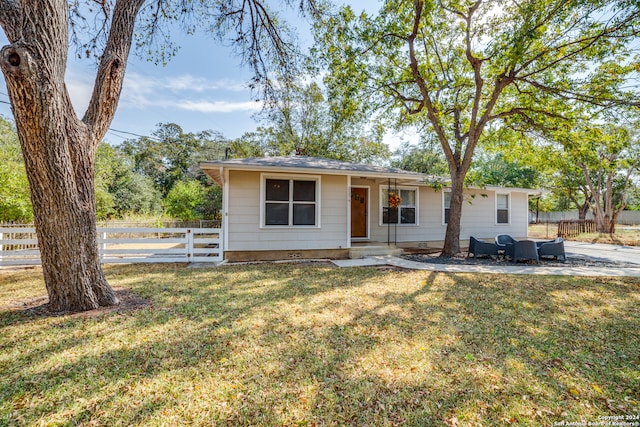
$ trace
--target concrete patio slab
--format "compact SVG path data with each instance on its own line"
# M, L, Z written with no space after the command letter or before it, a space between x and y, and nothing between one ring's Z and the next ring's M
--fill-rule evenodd
M494 266L488 265L463 265L426 263L413 261L393 256L372 256L361 259L353 260L339 260L331 261L336 265L343 268L354 267L388 265L407 269L455 273L479 273L537 275L578 276L605 277L640 277L640 265L636 268L602 267L551 267L524 265L498 265Z
M637 264L637 267L591 266L566 266L558 265L547 267L540 265L472 265L426 263L413 261L394 256L371 256L360 259L340 260L331 261L336 265L344 268L351 267L388 265L407 269L457 273L484 273L507 274L544 275L577 276L585 276L640 277L640 247L585 243L586 242L571 242L565 241L565 250L568 258L580 259L592 261L609 262L622 262L628 264Z

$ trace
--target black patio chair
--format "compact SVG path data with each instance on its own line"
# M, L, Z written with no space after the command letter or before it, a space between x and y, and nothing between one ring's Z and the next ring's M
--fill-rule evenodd
M546 243L550 243L555 241L553 240L546 240L542 241L536 241L536 245L539 250L540 246Z
M491 257L495 256L496 258L498 255L498 246L493 243L489 243L482 240L477 239L471 236L469 240L469 244L468 257L473 253L474 258L477 258L478 256L487 255Z
M512 262L516 262L522 260L530 260L539 263L539 259L537 247L535 241L527 240L522 240L506 246L505 255L510 258Z
M497 246L500 253L505 253L507 246L511 245L517 242L514 238L509 235L499 235L495 237L495 242Z
M546 242L542 242L538 247L538 257L554 257L559 260L561 259L564 263L566 260L566 256L564 246L564 239L560 237L554 240Z

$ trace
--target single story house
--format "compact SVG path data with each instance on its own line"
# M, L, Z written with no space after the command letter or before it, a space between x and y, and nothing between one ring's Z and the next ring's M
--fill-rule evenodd
M302 258L339 258L358 257L362 248L420 248L437 247L443 243L447 223L450 192L447 188L436 189L431 176L393 168L302 156L290 156L202 161L199 167L223 188L222 222L224 258L230 261ZM465 190L466 202L463 208L460 240L468 240L470 236L489 239L499 234L509 234L517 238L527 237L528 227L528 196L537 192L527 189L485 187Z

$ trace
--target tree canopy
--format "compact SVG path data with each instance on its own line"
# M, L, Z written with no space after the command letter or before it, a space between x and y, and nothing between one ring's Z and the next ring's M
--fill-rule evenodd
M24 164L20 150L20 146L15 128L12 122L3 117L0 117L0 222L10 222L27 223L31 222L33 218L28 182Z
M289 155L293 153L315 157L330 158L345 161L364 163L376 163L387 160L389 156L389 149L382 141L383 129L372 124L356 111L347 111L348 106L337 100L328 99L322 87L313 81L308 84L287 88L279 92L278 98L261 116L264 125L247 137L259 137L264 151L272 155Z
M552 133L551 140L559 145L558 149L567 157L571 159L572 164L567 168L576 176L585 196L585 201L593 214L599 232L614 233L618 214L627 206L627 196L633 180L640 170L640 129L637 124L630 125L615 122L612 116L607 123L598 123L579 121L572 127L562 129Z
M508 121L526 123L528 127L541 126L547 117L562 117L568 103L587 103L604 108L622 104L638 105L636 89L625 85L628 76L636 71L637 40L640 11L632 1L587 1L541 0L463 1L385 0L377 15L357 14L348 6L341 8L334 16L316 25L317 44L316 56L324 60L329 70L325 83L335 93L350 97L361 107L376 111L382 119L398 126L415 126L423 133L432 132L439 143L447 163L452 187L451 206L443 253L450 256L458 252L463 185L474 158L476 147L482 144L489 126L504 124Z

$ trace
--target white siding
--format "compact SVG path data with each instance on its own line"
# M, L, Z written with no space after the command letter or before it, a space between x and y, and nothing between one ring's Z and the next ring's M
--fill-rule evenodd
M261 172L230 171L229 175L228 214L228 237L226 251L342 249L350 246L347 236L348 230L348 180L346 176L320 175L320 227L260 227ZM380 225L380 186L386 187L386 182L353 177L351 184L369 186L370 208L369 216L370 226L370 242L386 242L388 237L395 242L435 242L444 240L446 226L443 222L443 193L426 186L418 187L418 225ZM489 239L499 234L509 234L516 238L527 237L528 215L528 198L525 192L511 192L507 188L497 192L510 194L510 224L496 224L496 191L492 190L466 190L463 207L460 239L466 240L471 236Z
M228 241L226 250L233 251L333 249L347 248L347 199L347 176L320 175L320 227L260 227L261 172L230 171L229 176ZM296 173L296 177L302 176Z
M461 226L461 239L467 239L471 236L479 238L493 238L497 235L502 234L508 234L516 238L523 238L527 237L528 220L528 197L526 193L520 192L510 192L507 188L497 192L493 190L467 190L463 210ZM508 224L496 224L496 194L509 194L509 210L510 220Z
M472 236L480 238L492 238L499 234L509 234L517 238L523 238L527 236L528 217L528 198L525 192L510 192L507 188L501 193L510 193L510 224L496 224L496 192L492 190L466 190L462 211L460 239L465 240ZM379 189L380 183L367 182L372 186L371 197L371 241L386 242L389 235L391 241L408 242L440 241L444 240L446 229L443 219L444 212L442 191L437 191L429 187L423 186L419 188L418 226L410 225L380 225L379 216ZM363 180L357 184L365 184Z
M391 241L404 242L435 241L444 239L444 227L442 227L441 210L441 193L437 193L429 187L418 187L418 209L417 216L419 225L380 225L380 221L379 217L380 213L380 186L386 188L386 184L381 184L372 184L372 197L371 240L375 241L386 242L388 237Z

